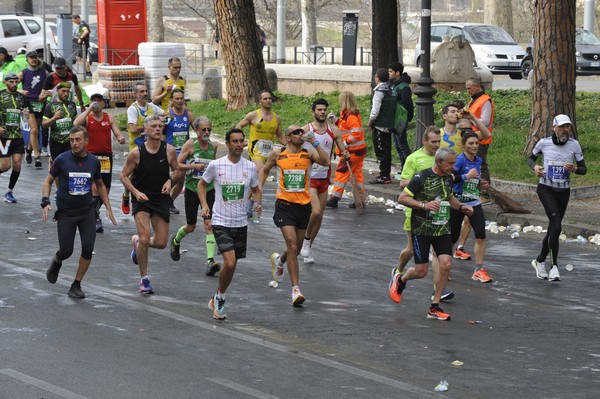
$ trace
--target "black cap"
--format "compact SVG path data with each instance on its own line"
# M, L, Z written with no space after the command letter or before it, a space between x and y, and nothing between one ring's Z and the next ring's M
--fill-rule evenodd
M96 99L96 98L102 101L104 100L104 96L101 94L99 93L95 93L91 95L90 98L92 100Z
M66 62L64 58L60 57L56 57L53 64L54 66L54 68L62 68L66 66Z
M26 54L26 57L36 57L36 58L38 57L38 53L35 51L31 51Z
M8 72L4 77L4 81L11 80L18 80L18 75L14 72Z
M4 47L0 46L0 54L5 54L3 55L7 56L9 55L8 50Z

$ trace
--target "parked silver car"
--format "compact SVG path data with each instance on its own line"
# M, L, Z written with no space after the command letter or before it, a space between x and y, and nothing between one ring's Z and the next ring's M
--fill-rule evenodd
M521 79L521 62L526 53L505 30L498 26L475 23L451 22L438 22L431 25L431 52L440 45L444 36L463 36L465 41L470 44L475 54L475 66L480 68L489 70L492 74L507 74L513 79ZM415 65L421 67L421 45L418 41L415 51Z
M13 55L16 53L17 49L23 47L28 51L35 51L42 56L45 48L44 41L43 20L28 13L0 14L0 44L8 50ZM46 24L46 43L53 52L56 47L56 41L49 24Z

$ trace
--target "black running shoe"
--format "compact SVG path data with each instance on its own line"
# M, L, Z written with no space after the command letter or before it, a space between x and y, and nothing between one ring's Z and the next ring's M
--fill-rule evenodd
M57 257L53 257L51 265L47 271L46 274L47 280L52 284L56 283L62 263L55 258Z
M72 284L68 292L67 291L68 296L73 298L82 299L86 297L84 292L81 290L80 286L76 286L75 284Z

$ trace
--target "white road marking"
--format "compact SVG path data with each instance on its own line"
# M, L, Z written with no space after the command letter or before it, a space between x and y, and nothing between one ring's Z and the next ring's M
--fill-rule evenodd
M0 373L25 383L36 387L55 394L67 399L88 399L85 397L77 394L49 383L19 372L15 370L7 368L3 368L5 369L0 369Z
M217 377L210 378L205 378L212 382L229 388L242 393L249 396L261 399L280 399L280 397L275 396L267 394L261 391L256 390L247 386L239 384L229 380Z

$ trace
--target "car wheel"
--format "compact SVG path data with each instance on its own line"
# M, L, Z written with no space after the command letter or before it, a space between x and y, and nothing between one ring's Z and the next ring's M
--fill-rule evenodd
M528 77L532 69L533 65L532 60L524 60L521 66L521 75L523 79L528 79Z

